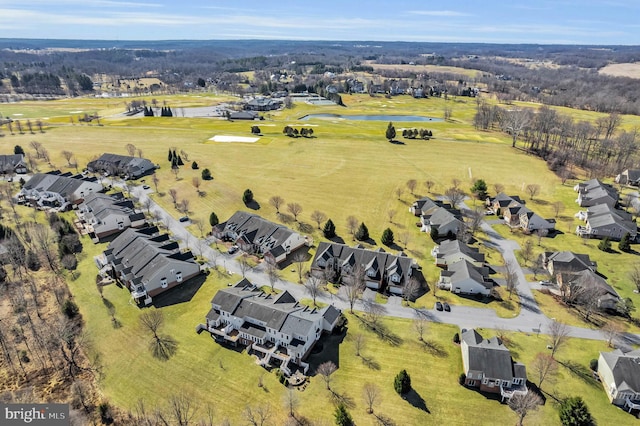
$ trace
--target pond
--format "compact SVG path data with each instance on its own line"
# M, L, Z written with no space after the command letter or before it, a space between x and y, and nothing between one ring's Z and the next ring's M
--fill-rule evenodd
M307 120L316 118L319 119L342 119L360 121L380 121L403 122L439 122L444 121L440 118L430 117L426 116L406 115L345 115L337 114L321 113L319 114L311 114L303 116L298 120Z

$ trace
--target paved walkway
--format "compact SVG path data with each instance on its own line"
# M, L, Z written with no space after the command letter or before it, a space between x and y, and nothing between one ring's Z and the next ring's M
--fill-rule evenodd
M493 309L453 305L450 313L433 309L416 309L402 305L397 299L392 303L383 304L385 315L402 318L414 318L420 314L432 321L456 325L462 328L496 328L533 334L548 334L551 320L540 311L532 292L530 283L526 279L522 269L517 265L518 284L516 289L521 301L521 312L512 318L500 318ZM162 223L166 224L175 237L181 240L185 246L206 258L211 266L217 265L234 274L242 275L239 263L235 259L239 254L229 255L210 247L210 241L196 237L187 230L188 222L180 222L151 200L150 209ZM490 240L484 243L500 251L506 261L510 261L519 266L514 251L520 248L517 242L504 238L492 229L491 225L485 222L481 227ZM264 272L264 265L261 264L245 273L245 277L258 286L270 286L269 280ZM598 340L606 340L604 334L599 330L570 326L570 336ZM337 295L325 294L318 297L316 301L332 304L341 310L349 310L348 299L339 291ZM274 286L278 289L289 291L296 299L309 298L304 286L281 280ZM144 205L151 189L143 190L141 185L131 188L132 193ZM640 334L626 334L623 338L625 345L640 344ZM358 301L353 309L360 310L364 308L362 301Z

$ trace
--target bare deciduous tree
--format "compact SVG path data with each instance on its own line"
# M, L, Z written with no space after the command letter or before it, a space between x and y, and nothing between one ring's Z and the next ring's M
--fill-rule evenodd
M62 156L64 157L67 162L68 166L71 166L71 160L73 157L74 156L73 152L72 152L68 150L63 150L62 152Z
M435 184L434 182L430 180L426 180L423 184L425 187L427 191L427 192L431 193L431 191Z
M524 243L521 249L520 254L521 257L524 262L524 265L527 266L529 262L533 257L535 254L533 248L533 243L531 240L527 238L524 242Z
M404 193L404 192L403 188L399 187L395 189L395 194L398 200L401 200L402 196Z
M171 197L174 207L174 209L177 205L177 202L178 192L176 189L172 188L168 191L170 197Z
M245 253L243 255L239 257L238 261L241 273L244 279L246 277L246 273L251 269L251 265L249 262L248 257Z
M539 194L540 190L540 185L536 184L527 184L525 188L528 193L530 197L530 200L533 200L535 196Z
M307 279L304 285L306 291L312 299L315 307L316 305L316 300L323 292L324 283L322 279L312 274L307 278Z
M178 426L188 426L195 416L197 409L193 399L182 393L181 394L173 395L169 398L169 409L172 417Z
M501 115L502 119L502 124L503 130L509 133L512 137L512 147L516 147L517 138L526 128L529 124L531 120L531 114L529 110L525 109L519 109L514 109L507 110Z
M353 313L353 308L355 304L361 297L365 287L364 280L364 271L362 267L358 266L354 268L354 269L351 275L344 283L344 288L345 294L350 305L350 312Z
M245 420L252 426L265 426L270 418L272 414L270 405L266 404L264 405L256 406L254 407L248 405L242 413Z
M396 210L392 209L391 209L387 211L387 215L390 223L393 223L393 220L397 212Z
M125 145L125 149L126 149L128 154L132 157L135 156L136 150L136 146L130 143Z
M372 300L364 300L364 307L365 317L370 327L374 330L376 330L382 318L385 314L386 310L385 306L378 303Z
M508 404L511 409L518 414L519 418L518 426L522 426L524 418L531 412L537 410L542 403L542 399L538 395L538 394L529 389L526 394L517 394L511 397Z
M358 219L354 216L348 216L346 220L347 226L349 233L353 236L359 224Z
M551 381L558 369L557 363L553 357L545 353L537 353L532 363L531 367L533 372L538 380L538 388L542 390L542 385L545 380Z
M190 205L190 201L188 199L184 199L180 201L178 205L178 210L184 214L187 215L189 212Z
M272 292L276 291L275 290L275 284L282 279L281 278L280 272L277 266L274 262L270 261L266 261L266 269L267 277L269 281Z
M201 178L197 176L194 176L192 179L192 185L195 187L198 194L199 195L201 195L200 189L202 182Z
M419 295L421 288L421 283L414 277L410 277L404 284L402 289L402 293L405 303L412 301Z
M637 264L634 264L628 275L630 280L639 292L640 292L640 264L636 263Z
M549 336L551 348L551 355L555 360L555 355L567 342L570 335L570 331L568 326L564 323L552 319L548 326L549 332Z
M413 327L416 332L417 332L418 336L418 340L422 342L424 339L424 334L426 331L428 326L428 322L424 315L421 314L417 312L413 321Z
M307 259L307 253L306 253L302 251L298 251L293 257L293 261L294 261L296 266L296 270L298 274L298 283L302 283L302 279L303 275L305 272L304 264L306 263Z
M503 184L499 183L494 183L493 185L496 195L502 193L504 190L505 189Z
M513 292L518 284L518 276L516 272L517 265L516 265L511 261L506 261L503 266L504 266L504 277L506 285L507 290L509 294L509 301L512 297Z
M356 352L356 356L360 356L361 352L364 348L366 344L365 336L362 333L358 333L354 335L354 345Z
M614 343L621 337L624 330L620 324L616 322L610 321L603 326L602 331L605 336L609 347L615 347Z
M463 191L462 191L458 188L454 186L450 188L445 191L445 195L452 207L456 208L458 204L464 199L465 195Z
M411 179L406 182L406 185L412 195L414 195L414 192L417 186L417 182L415 179Z
M563 202L561 201L557 201L551 204L555 215L555 218L558 218L559 214L563 211L565 207Z
M381 393L379 388L375 383L366 382L363 388L363 394L365 403L367 407L367 412L371 415L374 411L374 406L380 402L380 395Z
M311 219L317 223L317 224L318 229L322 229L320 227L322 222L324 222L327 218L326 214L318 210L314 210L311 214Z
M296 203L288 203L286 207L287 207L287 211L293 215L294 216L294 220L296 221L298 220L298 216L302 211L302 207L300 204Z
M317 374L321 375L325 383L327 389L330 390L330 384L332 379L332 375L337 369L336 365L331 361L326 361L318 366L317 371L316 369Z
M271 205L276 209L276 213L280 215L279 209L284 203L285 202L283 198L279 196L275 195L277 196L272 196L269 200L270 205Z

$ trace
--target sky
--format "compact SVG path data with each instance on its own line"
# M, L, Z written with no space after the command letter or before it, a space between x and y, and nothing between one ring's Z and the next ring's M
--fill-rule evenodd
M323 0L167 0L0 0L0 38L96 39L101 40L197 40L246 39L453 42L622 45L640 45L640 0L393 0Z

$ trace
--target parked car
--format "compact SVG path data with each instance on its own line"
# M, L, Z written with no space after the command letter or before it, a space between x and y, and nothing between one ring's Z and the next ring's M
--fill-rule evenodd
M180 217L179 220L181 222L185 222L189 221L189 218L186 216L182 216L184 217Z
M441 302L437 301L435 304L435 308L439 311L443 311L443 306Z
M146 190L150 189L150 186L148 185L143 185L143 189Z
M236 245L234 245L230 247L228 251L228 254L232 254L236 253L239 249L240 248Z
M545 286L549 286L553 284L549 281L545 280L541 280L540 282L539 280L539 284Z
M443 305L444 311L450 312L451 310L450 305L446 302L445 301Z

